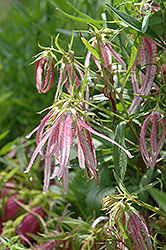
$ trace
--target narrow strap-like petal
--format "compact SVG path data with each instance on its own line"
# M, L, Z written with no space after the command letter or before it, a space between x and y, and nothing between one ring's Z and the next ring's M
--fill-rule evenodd
M104 66L106 68L111 70L112 62L112 55L110 50L105 42L101 42L99 43L100 47L101 53Z
M50 181L51 169L51 158L48 158L46 159L45 160L44 176L44 182L43 191L45 194L48 190L49 185Z
M112 139L94 130L80 119L81 118L77 117L78 121L80 124L81 125L90 132L96 135L101 137L102 138L107 140L108 141L109 141L115 145L119 147L127 154L129 158L133 158L133 157L130 153L129 151L122 147L122 146Z
M146 118L143 123L140 134L140 149L141 155L144 161L148 168L149 167L151 166L150 158L146 143L145 136L146 131L149 124L151 120L151 115L150 115L147 117Z
M50 136L52 132L55 128L59 122L61 118L61 115L55 122L44 137L43 138L38 144L35 150L32 155L30 162L26 170L25 169L25 173L29 172L30 169L34 161L41 150L43 146L46 142Z
M151 131L150 140L151 156L151 169L153 169L157 159L158 153L157 137L157 125L159 117L159 114L158 113L154 113L153 116L153 121Z
M72 113L68 112L65 117L63 123L63 129L62 142L61 155L60 162L60 166L59 171L57 175L58 179L62 176L65 169L68 163L70 154L71 142L71 135L72 135L71 131L72 119L71 114Z
M78 141L83 151L86 163L87 163L88 168L96 169L97 165L96 167L96 162L94 158L93 152L92 152L90 144L86 136L86 134L83 126L79 123L78 123L77 127L77 131Z
M121 59L113 49L111 46L112 45L107 44L108 47L115 59L122 65L125 70L126 70L126 66L123 60L122 61L122 57Z

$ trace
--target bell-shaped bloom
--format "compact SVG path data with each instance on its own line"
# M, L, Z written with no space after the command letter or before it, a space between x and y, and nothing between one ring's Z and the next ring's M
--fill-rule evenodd
M143 216L139 213L132 211L130 211L129 214L129 221L127 221L125 216L124 215L122 220L127 229L127 232L133 243L132 244L133 250L152 250L153 248L151 239L149 231L145 221L144 222ZM122 250L123 249L125 249L125 244L121 243ZM124 240L122 236L122 242L126 243L125 242L125 238Z
M116 97L115 92L108 87L108 85L107 80L111 81L110 82L110 85L114 85L113 75L114 75L112 67L112 57L114 57L121 66L126 70L126 66L124 62L113 49L111 45L106 43L103 39L99 42L99 53L101 56L101 63L93 54L92 56L97 67L99 71L100 72L104 82L104 86L102 90L103 94L108 98L110 99L111 103L111 107L113 112L116 113L116 106L115 101ZM90 64L91 51L88 51L85 61L85 67L88 68ZM98 43L96 46L96 41L97 40L93 41L91 45L95 48L97 48L98 47ZM103 75L103 68L104 68L106 76Z
M120 194L118 195L110 195L104 198L103 203L103 210L106 210L109 215L110 219L109 221L108 236L110 233L110 243L111 247L113 246L116 248L110 248L113 249L117 249L116 247L120 248L120 249L125 250L127 245L130 250L130 246L127 244L132 244L133 249L136 250L142 250L146 249L149 250L153 249L149 231L147 226L143 218L143 215L135 210L131 205L130 202L126 203L124 194ZM117 229L116 234L115 233L115 228ZM128 239L130 236L130 242ZM114 235L114 237L111 236Z
M149 37L142 37L140 50L138 50L137 55L132 68L131 78L132 80L133 92L138 95L144 96L148 96L152 87L155 76L157 72L157 65L155 64L156 60L155 56L157 55L157 47ZM139 106L143 98L135 95L133 100L129 108L128 113L131 114L135 112ZM148 64L146 67L146 72L144 76L142 72L138 72L140 73L140 81L142 85L139 89L139 82L137 78L136 71L137 59L139 55L139 64L142 66Z
M157 162L163 159L166 155L158 159L158 156L165 142L166 130L166 123L164 119L158 112L152 112L144 121L141 129L140 136L140 149L142 157L147 167L150 167L152 170ZM147 142L148 135L147 132L148 128L150 123L152 123L150 137L150 142ZM149 153L148 147L148 143L150 146L150 151ZM161 131L159 136L158 134L158 131L160 131ZM160 125L160 130L159 129L159 123ZM151 155L150 153L151 151Z
M106 69L110 72L112 72L112 56L122 65L125 70L126 70L126 66L123 60L117 54L113 49L110 44L108 44L104 41L100 41L99 43L101 55L103 66ZM98 59L93 55L92 56L93 58L95 63L102 75L102 66ZM85 61L85 67L88 67L90 64L90 59L91 53L92 52L88 51ZM95 48L96 47L95 44L96 41L93 41L91 45Z
M84 74L82 71L74 61L74 59L73 54L69 54L63 56L60 69L60 74L58 83L56 92L54 101L56 101L59 93L60 87L64 84L69 94L71 94L73 86L74 83L76 91L84 80ZM88 99L87 101L89 101Z
M29 240L32 240L32 238L26 234L28 233L35 234L39 231L40 227L40 225L34 214L29 213L27 216L25 216L23 220L19 225L17 229L17 233L20 235L20 239L22 235L23 236ZM32 211L39 215L43 218L44 218L46 214L43 210L44 209L40 208L36 209L32 208ZM26 241L22 238L21 242L24 246L26 243Z
M80 167L85 170L85 162L87 166L87 171L90 178L90 174L96 180L98 184L97 163L94 145L92 139L92 133L105 139L116 145L124 150L131 159L132 156L129 152L116 142L108 137L99 133L91 128L88 124L88 120L84 119L84 121L74 108L70 108L66 109L65 103L60 112L56 107L51 110L43 119L40 124L37 128L36 139L36 143L37 147L34 151L29 164L25 172L29 172L30 169L36 158L38 154L40 155L42 160L45 160L44 181L44 192L47 192L49 186L50 178L56 177L60 180L63 176L64 192L67 193L68 183L68 177L70 162L69 163L70 150L72 145L76 145L78 152L78 159Z
M40 93L44 93L48 92L52 85L54 78L54 67L53 60L50 56L46 56L39 59L36 64L35 71L35 76L36 86L39 94Z

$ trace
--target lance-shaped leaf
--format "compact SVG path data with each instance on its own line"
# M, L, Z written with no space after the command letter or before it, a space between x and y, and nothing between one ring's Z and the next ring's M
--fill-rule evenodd
M124 12L122 12L112 7L111 5L107 4L106 4L115 15L124 22L130 27L135 30L141 33L142 33L142 23L138 20L132 16ZM146 35L150 37L154 40L156 41L164 47L166 48L166 46L156 33L148 26L146 29L146 32L143 34Z

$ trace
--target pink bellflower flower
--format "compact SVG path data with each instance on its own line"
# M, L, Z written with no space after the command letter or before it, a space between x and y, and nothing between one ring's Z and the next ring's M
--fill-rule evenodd
M29 241L32 241L32 239L27 233L35 234L39 231L40 227L40 225L34 214L29 213L29 214L25 216L21 223L19 224L17 228L17 232L20 236L20 238L22 238L21 242L24 246L26 243L26 238L28 242ZM40 217L44 218L46 214L43 210L44 209L40 208L36 209L35 207L31 209L31 210L39 216L42 216Z
M53 83L54 77L54 65L53 60L51 56L45 56L41 58L40 57L37 61L35 69L35 76L36 86L39 94L41 93L45 93L49 91Z
M125 215L123 216L122 221L124 225L127 230L127 232L132 241L132 249L135 250L151 250L153 249L152 242L150 237L150 233L146 224L146 223L143 218L142 214L133 211L129 211L128 214L129 217L128 221L126 220ZM124 250L126 249L126 245L125 238L122 237L125 235L123 231L123 236L122 236L118 223L117 224L117 228L119 233L116 233L116 247L110 249L120 249ZM108 230L108 237L110 233L110 237L112 240L113 228L114 227L109 227ZM111 246L111 247L115 246L114 242L111 240L109 242Z
M166 123L164 119L159 112L153 112L144 120L143 125L141 129L140 136L140 149L142 157L147 167L149 167L152 169L153 169L156 163L160 161L166 157L166 155L165 155L158 159L158 156L165 142L166 130ZM146 134L148 127L151 122L152 122L152 124L150 136L150 146L151 156L149 153L146 140ZM157 142L157 133L159 126L160 123L161 131L160 136Z
M111 107L113 112L116 113L116 109L115 100L116 96L114 91L107 85L107 81L102 71L104 67L105 71L106 69L106 76L110 82L110 85L114 86L113 74L112 63L113 65L112 58L113 56L121 66L126 70L126 66L122 58L118 56L118 55L114 50L110 44L108 44L104 39L99 42L99 49L101 56L102 64L93 54L92 56L97 67L104 81L104 87L102 90L103 94L108 98L110 99L111 103ZM88 51L85 61L85 67L88 68L90 64L91 51ZM98 45L96 40L95 40L90 44L95 48L97 48L97 44Z
M40 124L37 128L36 139L36 144L37 146L33 153L29 164L25 172L29 172L38 154L40 155L42 160L45 160L44 181L44 185L43 190L45 194L49 188L50 179L57 177L59 181L63 177L64 193L67 193L68 185L68 179L70 162L69 161L71 145L75 145L78 151L78 159L80 167L84 170L87 170L88 176L95 179L99 186L97 170L97 163L95 150L94 145L92 139L92 133L105 139L109 141L124 150L128 156L128 157L133 158L129 151L125 149L120 145L112 139L96 131L90 127L88 123L88 119L82 118L79 113L72 107L66 108L66 104L63 104L61 112L56 106L52 106L52 110L44 117ZM54 166L54 169L52 173L52 166Z
M126 203L125 198L126 200L126 196L122 194L118 194L120 195L110 195L104 198L103 201L103 210L106 210L110 217L109 221L108 236L110 233L110 236L111 240L109 241L111 246L115 246L119 249L125 250L126 248L126 244L132 244L133 250L142 250L146 249L149 250L153 249L149 231L142 214L136 211L134 207L132 207L130 203ZM133 242L126 241L128 237L124 237L126 233L126 235L128 234L132 241ZM115 228L117 229L115 234ZM117 237L111 237L113 235ZM128 246L128 249L130 249L130 246ZM116 248L110 248L113 249L118 249Z
M149 37L142 37L140 50L138 50L136 58L133 65L132 70L131 76L133 89L134 94L140 95L143 96L148 96L151 90L155 76L157 72L156 58L157 52L157 47ZM136 111L140 104L143 98L135 95L133 100L129 108L128 113L132 114ZM142 67L146 65L147 64L146 68L146 72L145 75L141 72L139 72L141 85L141 88L139 88L139 82L137 78L136 71L137 59L139 55L139 63Z

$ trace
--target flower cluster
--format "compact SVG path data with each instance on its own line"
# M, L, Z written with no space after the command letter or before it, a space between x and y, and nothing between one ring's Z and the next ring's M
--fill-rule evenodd
M69 99L64 103L60 112L58 107L53 105L52 109L43 119L40 124L37 128L36 138L36 142L37 146L32 156L29 164L25 172L29 172L32 165L38 154L40 155L42 160L45 160L45 168L44 187L43 189L46 194L49 186L50 178L56 177L60 180L63 176L64 192L67 193L68 185L68 176L70 163L69 162L70 150L72 145L76 145L78 152L78 159L80 167L84 170L86 170L86 164L87 166L89 179L91 174L96 181L99 186L97 170L97 163L95 150L92 138L92 133L105 139L109 141L124 150L129 157L132 157L130 153L120 145L116 142L110 138L92 129L89 125L87 119L83 119L77 111L72 107ZM52 173L52 165L54 169ZM67 102L69 106L67 108Z
M92 129L89 124L87 113L89 106L89 89L87 75L88 77L88 70L84 73L76 62L72 50L67 53L64 52L61 61L60 74L56 92L55 94L54 103L50 109L49 113L43 118L40 124L28 137L30 137L33 132L37 131L36 136L36 143L37 147L34 151L29 164L25 172L29 172L29 171L37 156L39 154L42 160L45 160L44 181L44 185L43 189L46 194L51 179L57 176L58 180L63 179L64 189L64 193L67 193L68 185L68 179L70 164L69 160L71 147L74 146L77 148L79 166L85 171L86 169L89 179L94 178L99 186L97 163L95 150L92 138L92 133L109 141L124 150L131 159L132 156L129 152L116 142L110 138ZM35 68L36 85L39 93L45 93L50 89L53 80L54 70L53 60L50 59L51 51L49 56L39 57ZM101 42L100 45L104 66L110 70L112 53L117 60L125 66L122 60L116 55L111 46ZM88 67L90 55L89 52L85 61L85 66ZM68 94L63 94L62 91L63 86L65 86ZM48 81L50 72L50 68L52 69L49 84ZM99 68L99 61L94 59L96 64ZM45 76L45 67L48 66L46 77ZM46 51L43 55L48 55Z
M110 234L110 244L111 246L115 246L121 249L126 249L125 246L127 245L129 249L140 250L148 249L149 250L153 249L149 231L142 214L137 212L131 205L129 202L125 201L126 199L125 195L120 194L118 195L110 195L103 199L103 210L107 211L110 217L109 221L108 234L109 236ZM117 230L115 238L115 239L111 236L115 234L114 233L115 227Z

